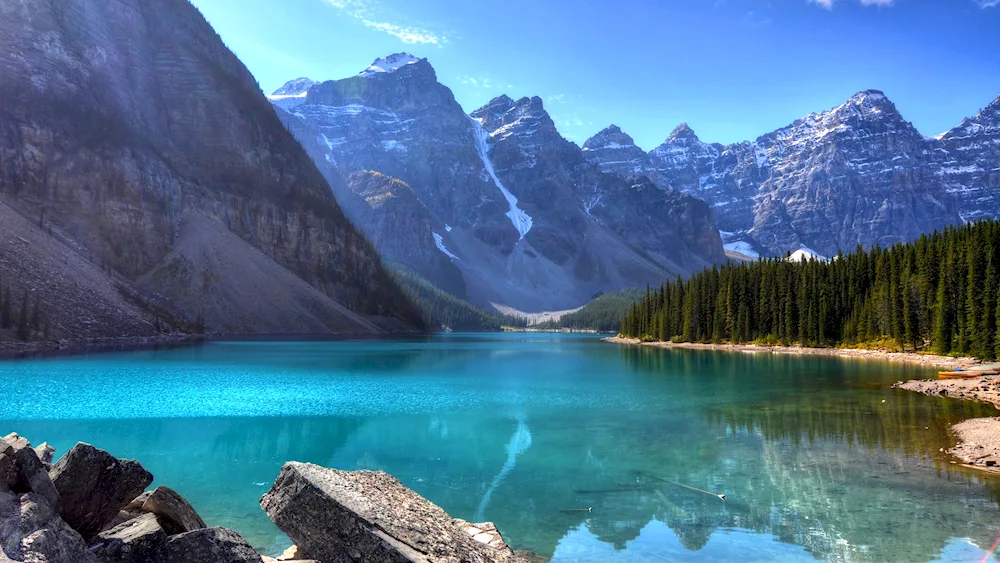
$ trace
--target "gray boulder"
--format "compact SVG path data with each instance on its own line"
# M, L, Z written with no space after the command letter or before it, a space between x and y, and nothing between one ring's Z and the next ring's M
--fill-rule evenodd
M0 491L0 563L12 558L21 554L20 542L21 538L20 531L20 500L16 494L6 491Z
M476 541L463 527L466 523L452 519L444 510L414 492L386 473L365 471L347 472L296 462L285 463L272 489L261 498L261 506L282 531L286 533L300 549L300 554L329 563L365 561L434 563L459 561L473 563L520 561L503 541L490 545Z
M45 441L43 443L35 447L34 450L40 461L45 465L50 467L54 459L55 449Z
M132 507L141 498L142 502L137 508L146 512L155 514L166 532L171 535L179 534L208 527L194 509L184 498L170 488L162 486L149 493L142 494L128 506Z
M262 563L262 558L244 539L235 532L224 528L206 528L173 536L166 542L162 563Z
M60 513L63 519L86 538L90 538L102 530L123 508L152 482L153 476L136 461L115 458L105 451L81 442L76 445L55 464L51 472L52 481L60 496Z
M16 493L21 494L32 491L42 495L51 506L55 507L59 505L60 497L45 467L28 441L15 433L12 433L0 440L7 446L0 445L0 449L6 450L4 456L12 456L17 469L17 477L9 488Z
M102 563L114 563L151 562L159 561L163 550L168 540L168 535L160 525L155 514L145 513L135 518L127 521L97 535L94 540L91 550Z
M0 491L10 490L16 485L18 478L18 471L13 447L4 440L0 440Z
M20 506L20 524L19 529L21 553L12 555L11 559L35 563L98 563L93 554L89 552L86 544L80 534L63 521L44 496L34 491L22 496Z

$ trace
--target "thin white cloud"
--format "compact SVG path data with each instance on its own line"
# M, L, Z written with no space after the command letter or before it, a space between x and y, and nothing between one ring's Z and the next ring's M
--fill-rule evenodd
M863 6L889 7L894 5L895 0L856 0ZM815 4L827 10L832 10L837 0L808 0L810 3ZM975 0L977 1L1000 2L1000 0Z
M484 76L479 76L463 75L457 77L459 83L478 89L490 90L507 88L508 90L514 87L510 84L496 84L490 77Z
M329 5L336 9L346 16L355 20L367 28L386 33L397 38L405 44L425 44L441 46L448 43L448 37L430 30L418 27L400 25L391 22L382 17L377 17L375 8L377 4L372 0L323 0Z
M546 102L553 105L558 105L566 102L566 94L556 94L547 97Z
M984 9L993 7L1000 6L1000 0L974 0L980 7Z

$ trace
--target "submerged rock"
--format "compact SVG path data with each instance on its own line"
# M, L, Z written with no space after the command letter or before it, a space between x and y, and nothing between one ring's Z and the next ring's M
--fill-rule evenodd
M123 508L152 482L153 476L136 461L115 458L105 451L81 442L76 445L55 464L51 472L52 480L61 497L60 512L63 519L87 539L105 528Z
M261 506L271 518L297 545L304 556L324 561L435 562L503 563L521 561L503 542L478 541L467 532L469 523L451 518L444 510L414 492L386 473L365 471L347 472L296 462L285 463L272 489L261 498Z
M135 518L127 521L99 534L95 538L95 543L90 549L102 563L115 563L152 562L160 560L160 555L168 539L168 535L160 525L155 514L145 513Z
M223 528L206 528L170 537L166 544L162 561L166 563L262 563L262 558L240 535L233 531Z

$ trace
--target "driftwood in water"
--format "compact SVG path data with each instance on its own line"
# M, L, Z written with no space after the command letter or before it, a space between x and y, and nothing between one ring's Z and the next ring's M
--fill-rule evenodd
M644 471L639 471L638 473L660 481L678 486L689 490L714 496L724 501L726 500L726 495L701 489L657 476Z

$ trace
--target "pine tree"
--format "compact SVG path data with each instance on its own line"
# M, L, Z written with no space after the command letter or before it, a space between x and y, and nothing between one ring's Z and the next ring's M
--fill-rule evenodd
M31 334L29 326L29 308L28 310L29 296L27 290L25 290L22 301L19 318L17 333L17 337L21 340L25 341L29 340Z
M8 329L12 326L14 321L13 318L10 288L8 285L3 294L2 304L0 302L0 328Z
M946 355L951 352L952 340L952 317L950 308L951 304L948 298L947 287L947 279L944 271L939 278L938 286L936 294L935 313L935 325L933 339L935 352L942 355Z

